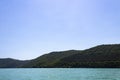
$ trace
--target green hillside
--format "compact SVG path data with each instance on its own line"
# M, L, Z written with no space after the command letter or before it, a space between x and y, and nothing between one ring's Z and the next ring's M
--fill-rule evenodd
M34 59L27 61L22 61L8 58L6 59L0 59L0 68L14 68L18 67L25 68L83 68L81 67L86 68L92 68L90 67L95 68L120 68L120 44L115 44L113 45L101 45L87 49L82 51L78 50L71 50L65 51L53 52L46 54L43 55L35 59Z
M0 59L0 68L16 68L21 67L30 61L22 61L9 58L3 58L5 59Z
M58 67L112 67L110 68L115 67L120 67L120 45L116 44L117 45L102 45L98 46L85 50L80 53L67 57L62 59L57 63L53 66Z
M45 54L37 58L30 61L31 62L27 64L22 67L30 67L35 68L38 67L36 68L43 67L55 67L53 65L55 64L63 58L70 56L74 54L76 54L80 52L81 51L74 50L70 50L68 51L54 52L48 53L50 54Z

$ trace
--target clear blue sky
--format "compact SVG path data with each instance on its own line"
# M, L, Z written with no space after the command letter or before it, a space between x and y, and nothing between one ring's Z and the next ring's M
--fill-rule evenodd
M0 58L6 58L8 57L18 59L32 59L37 57L45 53L48 53L52 51L59 51L64 50L75 49L80 50L89 48L97 45L104 44L116 44L120 43L120 0L0 0Z

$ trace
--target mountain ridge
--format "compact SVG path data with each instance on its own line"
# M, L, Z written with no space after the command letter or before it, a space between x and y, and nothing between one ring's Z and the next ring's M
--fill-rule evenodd
M91 67L96 68L120 68L120 44L110 44L108 45L99 45L88 49L82 50L75 50L59 51L51 52L47 54L45 54L34 59L30 60L26 60L24 61L12 59L8 58L10 60L6 60L9 62L4 61L7 59L0 59L0 68L80 68L84 67L87 68ZM11 61L13 62L10 62ZM15 66L12 66L13 65Z

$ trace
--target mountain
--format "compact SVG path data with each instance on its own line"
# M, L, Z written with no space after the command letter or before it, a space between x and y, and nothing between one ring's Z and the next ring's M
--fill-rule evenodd
M22 61L14 59L8 58L3 58L5 59L0 59L0 68L16 68L21 67L25 64L29 62L30 61Z
M75 54L71 56L69 56L65 58L63 58L53 66L57 67L79 67L77 68L82 67L94 67L107 68L105 67L114 68L112 67L116 68L114 67L120 68L120 45L118 44L114 45L102 45L98 46L82 51L81 53Z
M113 44L111 45L101 45L94 47L84 50L80 51L82 50L71 50L65 51L53 52L46 54L43 55L37 58L27 61L23 61L11 59L7 58L8 59L0 59L0 67L6 68L4 67L13 68L19 67L26 68L120 68L120 44Z
M43 55L37 58L32 60L27 64L26 64L22 67L28 67L33 68L36 67L34 68L47 67L55 67L53 65L59 61L63 58L74 55L75 54L77 54L82 51L76 50L69 50L67 51L53 52L46 54Z

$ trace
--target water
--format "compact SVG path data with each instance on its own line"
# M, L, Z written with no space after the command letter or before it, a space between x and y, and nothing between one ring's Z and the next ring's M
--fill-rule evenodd
M113 67L113 69L107 68L102 68L104 69L100 68L35 68L37 69L33 68L29 68L25 69L24 68L20 68L18 69L0 69L0 80L120 80L120 69L118 68L114 69Z

